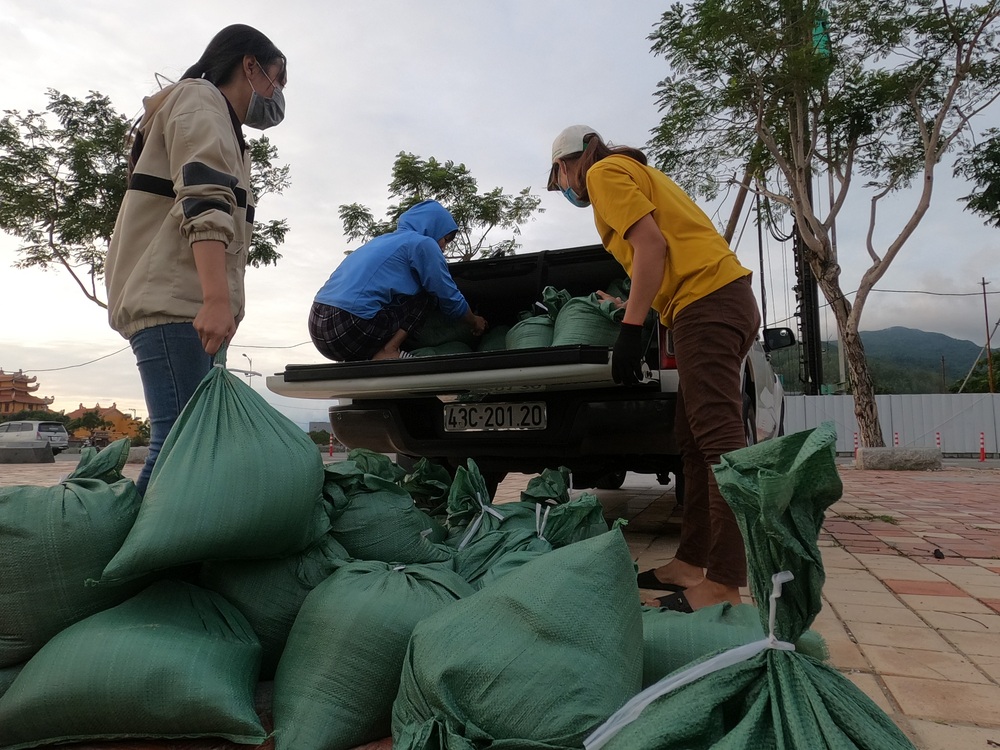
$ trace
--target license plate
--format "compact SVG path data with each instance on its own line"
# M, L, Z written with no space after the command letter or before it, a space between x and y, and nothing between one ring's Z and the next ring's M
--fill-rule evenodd
M444 404L444 431L449 432L532 430L541 430L546 428L547 422L546 404L542 402L524 402L520 403L492 403Z

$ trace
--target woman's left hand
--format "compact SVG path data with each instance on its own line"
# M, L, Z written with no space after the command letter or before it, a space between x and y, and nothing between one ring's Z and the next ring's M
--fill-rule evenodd
M626 302L620 297L614 297L602 290L597 290L596 294L601 301L612 301L619 310L626 306Z

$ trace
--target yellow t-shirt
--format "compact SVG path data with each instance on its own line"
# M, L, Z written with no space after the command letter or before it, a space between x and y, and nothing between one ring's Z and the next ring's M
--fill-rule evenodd
M687 305L752 272L742 265L709 218L684 191L663 173L625 156L614 155L597 162L588 171L586 180L588 194L594 210L595 223L604 246L620 263L631 278L634 250L624 235L640 219L651 212L667 243L667 253L663 281L651 307L659 312L663 324L670 328L676 315Z

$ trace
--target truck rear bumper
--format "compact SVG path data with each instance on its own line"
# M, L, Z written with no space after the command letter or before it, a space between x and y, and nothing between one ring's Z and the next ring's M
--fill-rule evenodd
M334 435L349 448L362 447L381 452L433 457L455 466L472 456L483 469L533 473L562 464L576 471L625 470L651 472L675 470L680 458L673 432L676 398L675 393L652 393L643 388L641 397L627 389L616 389L604 399L595 400L592 391L585 398L575 392L539 394L538 400L545 401L549 420L545 429L528 431L444 432L443 404L437 399L371 400L330 407L330 420Z

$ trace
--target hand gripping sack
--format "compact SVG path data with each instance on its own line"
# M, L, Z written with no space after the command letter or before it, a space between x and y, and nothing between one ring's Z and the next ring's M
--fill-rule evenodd
M208 560L278 558L298 553L322 535L328 527L322 499L323 465L319 450L306 433L268 404L261 396L218 363L201 382L171 430L159 454L138 517L122 547L104 570L100 583L130 579L147 572Z
M243 616L221 596L179 581L160 581L124 603L73 624L50 640L23 668L0 701L0 749L20 750L38 745L104 739L219 737L256 746L267 737L255 709L254 694L260 659L260 644Z
M488 747L527 750L579 748L583 738L640 689L642 666L642 624L634 567L624 536L616 530L545 554L419 623L413 630L393 711L394 750L451 750Z
M132 528L142 500L131 479L120 478L118 446L99 461L88 462L60 483L50 487L18 486L0 489L0 668L26 661L54 635L71 624L124 601L147 584L138 582L95 589L85 585L85 580L96 578L116 553Z

